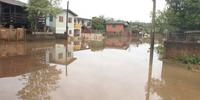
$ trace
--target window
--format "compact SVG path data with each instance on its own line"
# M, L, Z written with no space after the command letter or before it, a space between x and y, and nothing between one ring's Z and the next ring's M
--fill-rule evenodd
M111 26L114 28L117 26L114 24Z
M58 59L63 59L63 53L59 53L58 55Z
M63 22L63 16L59 16L59 22Z
M68 23L72 23L72 18L68 18Z
M72 34L72 30L69 30L69 34Z
M78 19L78 23L82 22L80 21L82 20Z
M53 22L53 15L50 15L50 20L49 18L50 22Z
M82 21L82 25L86 24L85 23L83 19Z

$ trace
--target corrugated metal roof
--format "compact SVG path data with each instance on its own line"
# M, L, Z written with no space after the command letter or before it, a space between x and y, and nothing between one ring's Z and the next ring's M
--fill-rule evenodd
M121 24L126 26L130 23L126 22L117 22L113 21L115 22L106 22L107 26L109 24L115 24L113 25Z
M27 6L27 4L20 1L14 0L0 0L0 2L1 2L13 5L22 6Z

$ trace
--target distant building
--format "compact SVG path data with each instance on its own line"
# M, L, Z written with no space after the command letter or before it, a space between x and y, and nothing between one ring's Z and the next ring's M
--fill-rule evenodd
M81 20L81 26L82 24L81 30L83 31L80 31L84 34L85 33L91 33L91 29L92 27L91 23L91 19L82 18L78 18Z
M65 33L69 33L67 34L72 37L75 36L81 36L81 35L82 26L88 26L89 19L81 18L79 18L77 14L70 10L63 9L61 13L55 16L54 16L50 14L49 15L46 19L46 17L39 17L38 19L38 23L37 27L38 31L36 34L51 34L55 33L55 35L64 36L62 35L67 36ZM17 0L0 0L0 27L3 27L1 26L8 28L11 26L13 26L13 28L20 28L24 27L28 29L28 31L31 31L30 23L28 23L28 12L26 11L27 5L26 3L21 2ZM67 12L68 14L68 22L67 21ZM68 26L68 32L66 32L67 28L67 26Z
M122 22L107 22L106 25L106 32L109 33L121 33L125 31L125 27L126 23Z
M46 20L46 24L50 29L52 31L56 34L60 35L64 35L66 31L67 27L67 20L66 15L67 17L67 11L68 13L68 35L70 36L74 36L74 28L75 30L74 25L75 27L74 22L74 20L78 15L70 10L66 11L68 10L63 10L62 13L59 14L55 16L50 15Z

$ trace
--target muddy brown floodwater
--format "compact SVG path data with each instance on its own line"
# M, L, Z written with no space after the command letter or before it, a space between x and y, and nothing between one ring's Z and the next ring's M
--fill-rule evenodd
M0 44L0 100L200 100L200 73L190 72L183 64L167 61L163 61L159 60L159 56L154 50L153 65L151 69L149 65L150 45L141 39L136 40L127 38L114 38L103 41L93 41L79 40L67 42L65 41L43 42L36 42L4 43Z

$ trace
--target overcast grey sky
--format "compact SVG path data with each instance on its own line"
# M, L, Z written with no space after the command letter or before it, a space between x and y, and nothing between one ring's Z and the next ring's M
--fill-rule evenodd
M152 10L152 0L69 0L70 4L69 8L76 13L81 17L88 18L90 18L94 16L104 15L106 17L111 17L116 19L120 19L130 21L151 22L150 14ZM157 10L163 10L165 6L165 0L157 0ZM63 0L62 4L61 2L61 7L63 8L67 8L66 7L67 0ZM26 0L20 0L23 1L28 1Z

